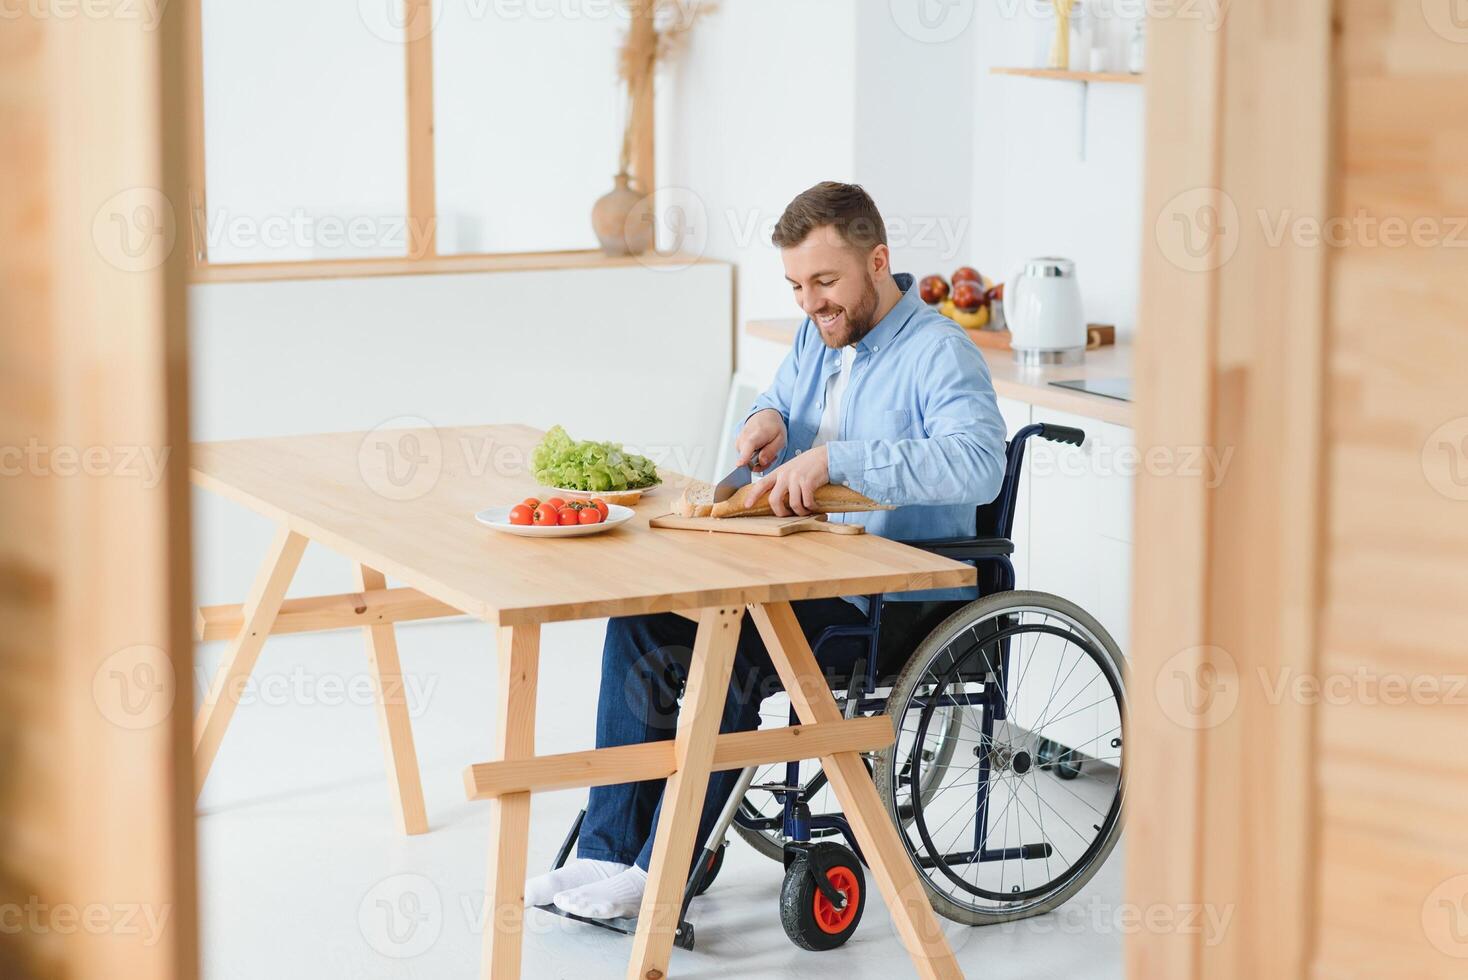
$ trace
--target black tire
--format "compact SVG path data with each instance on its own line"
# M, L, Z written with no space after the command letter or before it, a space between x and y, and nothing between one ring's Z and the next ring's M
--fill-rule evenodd
M714 852L709 870L698 888L695 892L695 896L703 895L713 883L721 870L728 845L727 841Z
M957 610L920 643L893 686L887 708L899 740L878 753L875 780L888 811L901 829L904 843L936 911L947 918L973 926L1017 920L1053 910L1075 895L1104 863L1121 835L1125 778L1120 753L1109 764L1093 763L1094 756L1087 757L1084 772L1089 781L1101 780L1106 772L1114 773L1114 788L1110 790L1110 805L1099 811L1094 837L1053 882L1014 899L961 894L950 888L926 841L913 839L915 829L909 825L910 795L903 790L898 744L904 737L904 719L920 700L919 688L954 661L944 659L949 645L974 629L977 624L1001 623L1021 610L1046 616L1044 626L1048 633L1073 634L1071 642L1086 653L1098 679L1108 687L1119 712L1119 727L1125 723L1125 661L1113 638L1089 614L1064 598L1033 591L1010 591L984 597ZM1082 775L1082 769L1067 767L1057 758L1046 777L1067 782ZM1119 750L1124 741L1119 732L1109 744Z
M1052 771L1059 779L1072 780L1080 775L1083 761L1077 753L1049 739L1041 739L1037 755L1040 768L1046 771Z
M781 923L787 935L795 945L810 951L825 951L844 945L855 931L863 915L866 896L865 879L860 862L852 851L842 845L831 843L819 843L810 846L828 870L828 881L849 900L846 909L836 910L816 885L810 856L803 852L797 855L787 870L781 891L780 903Z

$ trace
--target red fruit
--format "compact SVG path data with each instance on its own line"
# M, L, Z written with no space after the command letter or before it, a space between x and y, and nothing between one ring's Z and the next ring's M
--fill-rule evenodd
M964 266L956 270L951 278L955 289L961 281L968 281L982 283L982 278L977 270L972 267Z
M538 498L528 497L521 502L532 511L540 505L540 502Z
M930 275L923 278L919 285L920 298L929 305L936 305L949 296L949 284L939 275Z
M551 526L558 524L559 510L547 501L535 509L532 515L532 523L537 526Z
M1002 303L1004 298L1004 284L1000 283L988 290L987 299L991 302L998 302Z
M985 291L980 284L972 281L962 281L955 285L953 293L953 302L958 309L967 312L977 311L983 304L985 299Z
M584 525L600 523L603 519L599 510L594 507L586 507L579 510L579 523Z
M591 499L591 503L599 512L604 521L609 513L609 506L601 497L595 497Z
M578 509L568 507L558 512L558 523L563 526L570 525L575 525L580 523Z
M546 500L544 503L558 510L566 506L566 503L564 499L557 497L553 497Z
M532 524L533 508L522 503L511 508L508 515L509 523L513 525L528 525Z

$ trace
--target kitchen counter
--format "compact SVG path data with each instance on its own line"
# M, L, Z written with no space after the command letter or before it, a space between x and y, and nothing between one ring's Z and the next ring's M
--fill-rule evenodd
M1023 367L1014 362L1011 351L980 348L988 364L996 393L1002 397L1133 428L1134 407L1132 403L1051 385L1052 380L1102 379L1132 376L1132 350L1130 344L1124 343L1088 351L1083 364ZM746 321L744 330L748 336L788 346L802 321L796 318Z

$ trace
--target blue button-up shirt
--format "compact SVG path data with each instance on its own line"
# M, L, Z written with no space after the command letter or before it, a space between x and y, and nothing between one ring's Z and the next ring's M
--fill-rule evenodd
M912 275L898 274L894 278L904 294L894 308L859 342L842 402L837 436L827 444L830 483L846 485L880 503L897 505L895 510L832 515L830 520L863 523L869 533L906 541L974 535L976 506L997 496L1005 470L1005 430L986 362L978 349L958 325L921 301ZM840 371L841 351L828 348L809 317L801 325L771 387L756 400L748 415L767 408L779 411L787 424L788 442L777 463L811 447L821 420L829 378ZM975 598L975 587L892 594L887 598L901 600ZM847 597L864 609L863 599Z

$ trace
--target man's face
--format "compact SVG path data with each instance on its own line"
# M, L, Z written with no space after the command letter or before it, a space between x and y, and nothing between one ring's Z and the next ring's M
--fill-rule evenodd
M798 305L815 323L827 347L837 349L860 341L875 325L875 316L879 301L876 279L877 270L886 268L887 247L880 244L869 250L849 246L831 226L815 228L800 244L781 250L782 261Z

